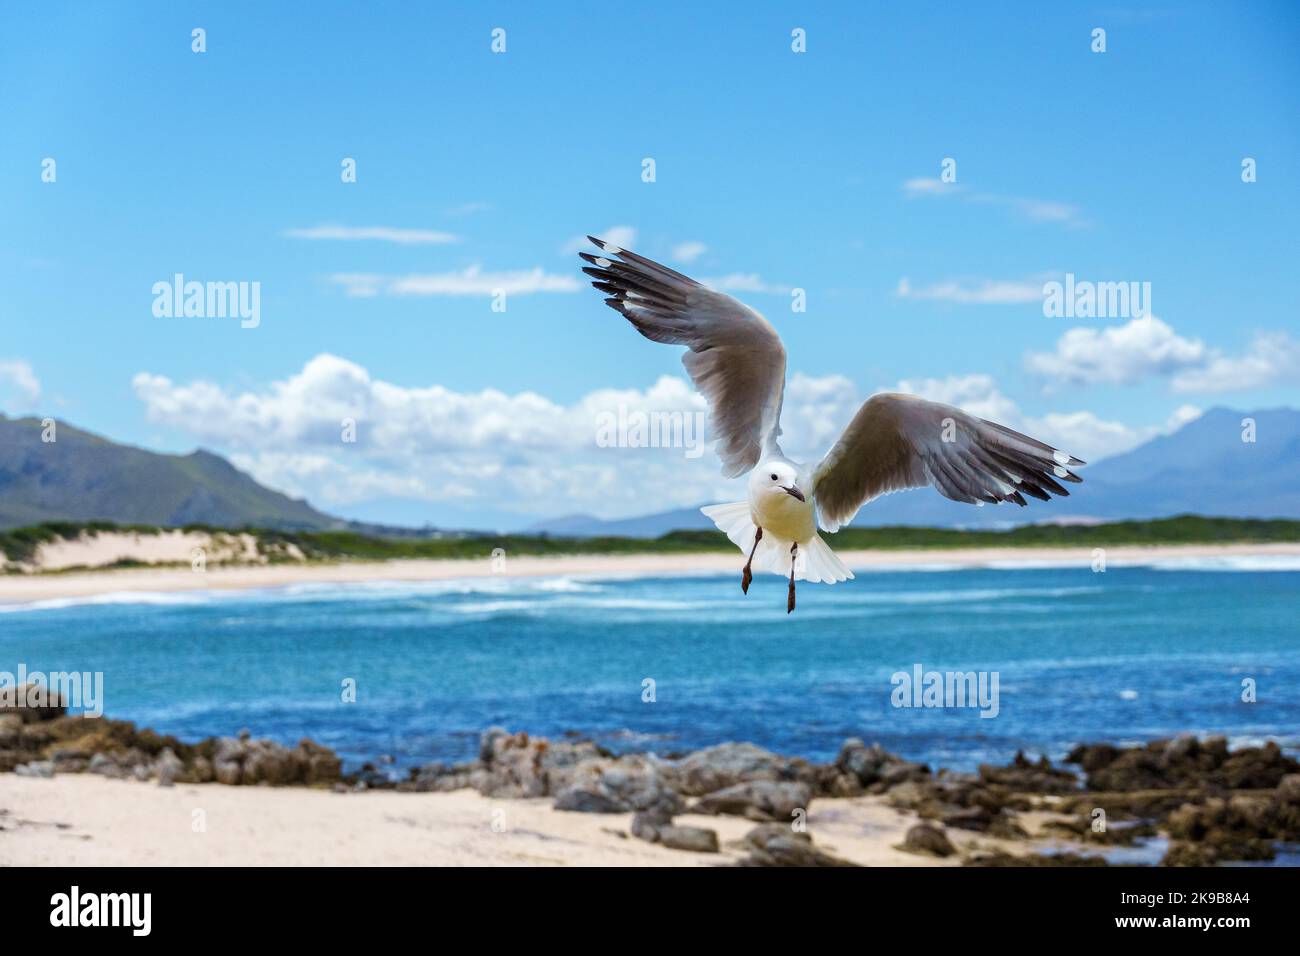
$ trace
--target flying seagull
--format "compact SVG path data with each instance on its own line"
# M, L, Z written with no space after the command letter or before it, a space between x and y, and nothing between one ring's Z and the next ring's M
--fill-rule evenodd
M818 534L818 527L830 534L852 521L862 505L884 494L930 485L949 499L978 505L1008 501L1025 507L1025 495L1045 501L1070 494L1059 481L1081 482L1069 468L1084 462L1037 440L948 405L901 393L878 393L865 402L823 460L802 465L785 456L778 444L786 365L785 349L773 326L755 310L666 266L588 235L601 254L579 253L594 287L607 294L606 304L622 314L641 334L653 341L687 346L682 363L709 406L709 421L726 478L749 474L747 500L701 508L748 558L742 572L741 590L747 594L754 567L789 577L787 614L795 608L795 579L833 584L854 576Z

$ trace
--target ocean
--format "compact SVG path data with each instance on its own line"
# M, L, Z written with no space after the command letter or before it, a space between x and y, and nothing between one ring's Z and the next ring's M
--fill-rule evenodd
M304 585L249 591L119 594L0 607L0 670L103 672L105 713L187 739L249 731L290 744L307 736L336 749L351 769L371 760L394 768L473 757L480 731L494 724L549 737L578 732L616 751L682 752L729 740L748 740L782 753L826 761L853 735L934 767L972 769L981 762L1006 763L1018 749L1059 760L1079 741L1139 742L1180 733L1226 734L1234 745L1274 739L1293 752L1300 746L1300 564L1268 559L1225 558L1118 567L1099 573L1080 567L919 568L863 572L846 585L801 587L796 613L785 615L785 582L765 574L742 596L738 576L493 578L449 582ZM979 706L899 707L894 674L975 672L997 681L996 716L982 717Z

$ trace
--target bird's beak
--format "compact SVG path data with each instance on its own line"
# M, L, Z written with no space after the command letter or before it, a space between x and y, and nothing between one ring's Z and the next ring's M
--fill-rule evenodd
M785 491L790 495L802 502L806 501L804 494L795 486L784 487L783 485Z

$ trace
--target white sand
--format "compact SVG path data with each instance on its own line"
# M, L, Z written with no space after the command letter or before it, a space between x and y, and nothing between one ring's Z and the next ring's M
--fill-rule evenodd
M0 575L0 604L135 591L157 592L203 589L241 589L282 586L308 582L424 581L492 577L529 577L557 575L635 576L687 574L705 572L734 572L738 578L744 558L738 552L710 554L583 555L548 557L507 557L501 567L489 559L409 560L378 562L292 563L251 566L211 566L198 573L189 567L106 570L87 572ZM1092 548L1006 548L934 550L844 551L840 555L851 568L864 570L894 567L988 567L1035 564L1092 567ZM1110 547L1105 549L1108 567L1154 560L1253 557L1300 559L1300 543L1288 544L1197 545L1158 547Z
M673 822L715 829L724 849L719 855L666 849L626 835L632 815L571 813L553 810L550 800L492 800L469 790L426 794L385 791L340 794L314 789L181 784L170 788L85 774L38 779L0 774L0 865L530 865L697 866L735 862L744 852L728 845L757 825L743 818L681 815ZM915 818L885 805L879 797L814 800L808 819L808 831L819 848L860 864L901 866L958 865L957 856L942 860L894 850ZM1024 854L1032 847L949 830L948 836L960 847L978 846ZM206 832L195 832L193 820L203 810Z
M37 546L31 565L42 571L60 571L71 568L100 568L125 560L148 564L193 563L198 555L204 563L218 564L226 562L265 563L265 558L259 554L256 537L248 533L211 533L176 530L145 533L123 531L87 533L75 538L42 542Z

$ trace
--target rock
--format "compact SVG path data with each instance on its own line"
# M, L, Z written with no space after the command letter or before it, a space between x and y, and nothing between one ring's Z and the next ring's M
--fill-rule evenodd
M469 784L487 796L506 798L553 796L573 787L582 764L604 759L608 756L591 742L552 742L523 733L510 734L500 728L492 728L481 737L479 762L467 770Z
M1022 752L1018 751L1010 765L1006 767L982 765L978 768L981 781L987 784L995 784L1019 793L1063 794L1075 791L1079 786L1079 779L1071 772L1053 767L1047 757L1043 756L1036 762L1029 761Z
M680 792L689 796L699 796L751 781L775 781L794 778L800 768L795 763L753 744L729 742L692 753L676 764L676 774Z
M1172 740L1155 740L1144 746L1120 750L1108 745L1095 745L1071 751L1070 759L1081 764L1088 775L1088 788L1097 791L1133 791L1206 787L1230 789L1273 789L1287 774L1300 773L1300 763L1286 756L1274 742L1229 752L1225 738L1215 737L1200 741L1192 737L1182 737Z
M575 787L564 791L556 799L554 806L556 810L587 813L625 813L627 808L609 796L598 791Z
M1212 847L1185 841L1172 841L1158 865L1173 867L1204 867L1213 865L1219 861Z
M1229 798L1210 798L1199 804L1187 803L1169 815L1164 824L1173 841L1201 846L1201 855L1211 856L1216 860L1269 860L1274 858L1274 842L1278 840L1292 840L1300 837L1300 815L1271 795L1234 794ZM1191 858L1195 855L1189 849L1180 849L1173 859Z
M842 745L834 766L857 783L860 787L879 792L907 783L925 780L931 776L927 766L906 761L885 751L877 742L868 747L860 738L849 738Z
M999 851L978 851L968 856L963 862L963 866L974 867L1054 867L1109 866L1107 860L1100 856L1069 853L1015 855Z
M45 760L43 761L34 761L16 766L14 772L20 776L49 779L54 776L55 767L53 761Z
M755 867L845 867L858 865L816 849L809 834L793 832L787 824L770 823L758 826L749 832L742 840L742 846L751 852L736 865Z
M33 723L51 720L66 715L66 700L60 695L51 692L49 688L40 684L25 684L18 686L10 685L0 686L0 713L16 714L23 723Z
M213 763L214 775L216 782L227 785L239 785L242 781L242 770L239 763L229 760L224 760Z
M556 801L556 809L586 812L626 812L658 808L671 815L683 809L682 799L671 786L653 758L635 756L616 761L595 761L584 765L583 772L572 777L574 782L559 794Z
M168 787L174 785L177 777L185 772L184 765L170 747L165 747L155 762L153 768L153 773L156 777L160 786Z
M898 848L906 852L939 857L949 857L958 851L943 831L929 823L921 822L910 827L903 842Z
M759 821L790 821L796 810L807 808L812 798L811 787L802 783L755 780L727 787L699 798L692 807L693 812L708 814L727 814L740 816Z
M0 709L0 750L6 750L20 746L21 732L23 719L21 715Z
M1300 805L1300 774L1287 774L1279 782L1277 788L1277 795L1279 800L1284 803L1294 805Z
M113 757L105 753L97 753L91 757L87 767L88 772L97 774L116 779L121 779L127 776L127 772L123 769Z
M633 836L648 842L658 842L660 829L671 825L672 816L664 807L653 807L634 814L630 828Z
M720 851L717 833L711 829L689 826L666 825L658 828L658 841L667 848L702 853L716 853Z

